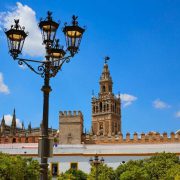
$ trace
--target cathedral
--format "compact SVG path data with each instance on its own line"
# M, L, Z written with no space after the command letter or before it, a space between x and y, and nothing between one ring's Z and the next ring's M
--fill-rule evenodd
M6 124L4 116L2 118L0 125L0 142L1 144L6 143L37 143L40 135L41 130L39 127L35 128L33 128L31 127L31 123L28 124L28 128L27 129L24 127L24 123L22 121L22 125L21 127L17 127L16 120L16 113L14 108L12 119L11 125L8 125ZM51 130L49 127L49 134L54 135L56 134L56 130L51 128Z

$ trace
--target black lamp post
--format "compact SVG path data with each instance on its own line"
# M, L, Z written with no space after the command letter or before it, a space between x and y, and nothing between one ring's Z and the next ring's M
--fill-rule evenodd
M70 58L71 58L78 52L82 36L85 30L78 26L77 16L72 16L72 25L67 26L67 23L63 29L66 40L67 49L63 51L63 47L59 45L59 40L55 38L56 34L59 24L52 20L52 13L48 11L46 19L40 21L39 26L41 30L43 39L43 44L45 45L46 53L44 61L24 59L18 57L22 50L23 46L25 40L28 35L28 33L24 31L26 28L19 26L19 20L15 20L15 25L11 26L10 30L5 30L7 37L9 49L9 53L10 53L14 60L17 60L19 65L23 65L24 63L28 67L34 72L44 78L44 84L42 88L44 98L43 99L43 117L41 125L41 135L39 139L39 144L38 153L41 158L41 171L40 180L48 180L48 157L52 156L52 144L48 134L48 125L49 103L49 95L51 88L49 84L50 78L55 77L57 73L61 68L64 62L69 62ZM30 63L38 64L36 68Z
M94 160L93 158L90 158L89 163L90 161L90 164L95 166L96 170L95 179L98 180L98 166L103 163L104 163L104 159L103 156L100 160L97 154L94 156Z

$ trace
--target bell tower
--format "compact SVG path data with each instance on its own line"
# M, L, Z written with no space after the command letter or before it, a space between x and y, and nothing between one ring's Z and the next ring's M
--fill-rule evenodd
M100 91L98 95L98 97L93 96L92 99L92 128L93 134L98 135L106 135L110 136L119 132L121 132L121 105L120 94L116 97L113 93L113 83L108 66L107 62L110 58L105 56L105 60L103 70L100 79L99 83L100 87Z

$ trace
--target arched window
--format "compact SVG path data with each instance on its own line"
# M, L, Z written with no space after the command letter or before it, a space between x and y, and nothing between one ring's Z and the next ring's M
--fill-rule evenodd
M109 111L109 104L107 104L107 111Z
M105 86L103 84L102 88L102 92L105 92L106 90Z
M95 106L93 106L93 113L95 113Z
M13 138L13 139L12 143L16 143L16 138Z
M102 112L102 102L100 102L100 112Z
M103 110L106 111L106 104L104 104L104 106Z

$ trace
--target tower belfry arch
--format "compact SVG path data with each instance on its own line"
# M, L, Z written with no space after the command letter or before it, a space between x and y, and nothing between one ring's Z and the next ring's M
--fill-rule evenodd
M109 58L107 55L104 59L104 64L102 73L100 77L99 84L100 88L99 92L98 97L93 96L92 99L92 126L93 134L98 135L108 135L110 136L114 134L118 134L118 132L121 132L121 103L120 96L115 96L113 92L113 82L110 73L108 65Z

